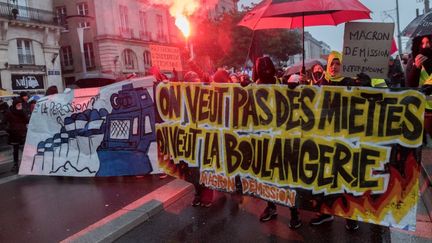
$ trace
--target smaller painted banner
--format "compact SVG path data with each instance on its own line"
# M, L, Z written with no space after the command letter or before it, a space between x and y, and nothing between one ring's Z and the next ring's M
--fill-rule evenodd
M388 72L388 64L393 37L394 27L393 23L350 22L345 24L342 70L343 72L343 76L349 77L353 77L360 73L364 73L373 78L387 78Z
M68 93L54 95L41 98L37 103L31 117L25 146L19 174L36 175L81 176L106 176L139 175L159 172L156 156L155 129L155 109L153 99L153 77L149 77L138 80L121 82L100 88L84 89L76 89Z
M407 229L415 229L419 170L416 150L422 143L424 106L425 96L416 91L395 91L367 88L360 88L300 86L294 89L280 85L250 85L246 87L230 84L161 83L157 86L156 105L161 121L156 124L156 136L160 166L170 174L207 187L228 192L240 192L290 207L294 206L362 221Z
M172 71L174 67L177 71L181 71L183 70L182 65L179 48L175 47L166 46L158 45L150 45L150 49L151 55L152 65L157 67L161 70L170 71Z

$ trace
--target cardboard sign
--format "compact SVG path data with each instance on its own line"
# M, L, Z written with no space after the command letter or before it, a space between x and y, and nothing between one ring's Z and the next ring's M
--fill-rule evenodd
M165 46L157 45L150 45L150 49L152 62L152 65L157 67L161 70L166 71L172 71L174 67L177 71L182 71L182 64L179 49L176 47Z
M364 73L368 75L372 78L387 78L388 68L388 63L390 55L390 50L392 42L394 29L394 23L374 23L352 22L345 24L342 70L343 76L348 77L353 77L360 73Z
M221 191L250 195L288 207L297 206L303 209L336 215L360 221L413 230L416 222L415 214L418 197L419 163L416 159L415 151L422 143L422 135L424 104L424 95L412 90L399 92L369 88L352 88L324 86L300 86L294 89L279 85L250 85L246 87L230 84L161 83L157 86L155 102L162 121L156 124L156 138L160 165L167 173L190 182Z

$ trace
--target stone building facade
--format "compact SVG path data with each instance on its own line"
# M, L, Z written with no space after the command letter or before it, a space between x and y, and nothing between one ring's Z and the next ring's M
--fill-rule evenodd
M55 84L61 91L63 88L63 84L61 76L61 71L59 55L59 40L62 27L58 25L58 22L55 15L52 11L53 0L0 0L0 66L1 88L10 91L17 93L21 91L27 91L31 93L44 93L47 87Z

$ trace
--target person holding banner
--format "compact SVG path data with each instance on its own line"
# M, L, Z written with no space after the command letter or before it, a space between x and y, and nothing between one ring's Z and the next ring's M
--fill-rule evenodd
M343 77L341 73L342 59L342 54L336 51L332 51L328 58L327 69L325 74L325 78L324 85L345 86L371 86L371 79L366 75L361 73L357 75L357 79L347 78L349 77ZM326 222L330 222L334 220L334 216L327 214L322 214L318 213L316 218L314 218L309 222L313 226L317 226L322 224ZM358 230L359 226L356 220L346 219L346 229L350 231Z
M327 68L325 75L325 81L321 84L325 85L348 86L366 86L371 87L371 81L370 77L362 73L358 74L356 79L348 77L343 77L341 72L342 60L342 54L336 51L332 51L329 55L328 59Z
M432 43L431 45L432 36L421 36L413 39L412 50L412 58L408 62L407 66L406 81L406 87L420 87L429 96L432 92ZM428 100L426 102L426 107L424 119L424 142L430 146L432 142L432 101Z
M256 81L257 84L280 84L281 82L276 76L275 78L276 70L273 63L269 57L261 57L256 60L255 68L254 66L254 72L256 75L257 80ZM272 202L268 201L267 206L263 212L260 216L260 221L264 222L268 221L277 217L277 211L276 204ZM296 207L290 207L291 217L289 224L289 228L294 229L301 227L302 223L299 217L299 213Z
M195 193L194 198L191 204L194 207L200 206L208 208L212 205L214 194L214 190L210 189L199 183L200 179L200 168L198 167L192 168L194 167L188 167L187 170L191 180L190 182L194 185ZM188 63L193 71L189 71L185 74L184 78L184 82L199 83L197 82L207 83L215 77L210 77L210 75L202 70L191 57L188 62ZM228 75L227 82L229 79Z

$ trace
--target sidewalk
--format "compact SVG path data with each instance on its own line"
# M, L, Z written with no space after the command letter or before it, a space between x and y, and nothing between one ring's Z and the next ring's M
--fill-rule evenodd
M173 182L174 178L159 179L158 175L149 175L141 177L78 178L62 177L25 176L5 183L0 184L0 191L2 195L0 199L0 242L58 242L78 233L111 215L123 210L132 203ZM138 217L138 224L147 218ZM111 232L104 232L105 237L109 236ZM173 197L177 193L172 193L169 197ZM181 193L185 191L178 189ZM158 208L162 210L163 206Z

